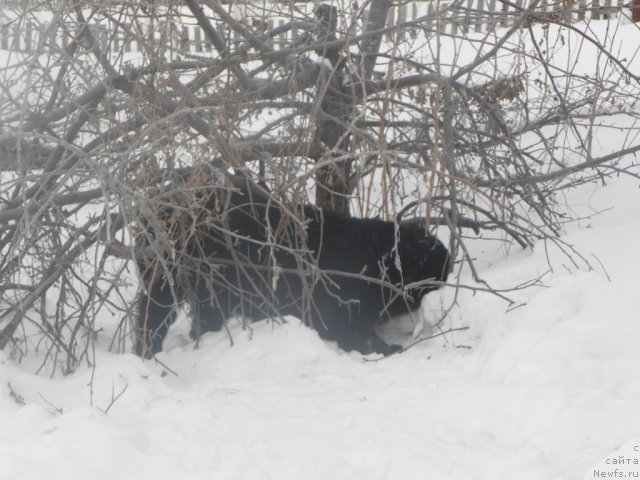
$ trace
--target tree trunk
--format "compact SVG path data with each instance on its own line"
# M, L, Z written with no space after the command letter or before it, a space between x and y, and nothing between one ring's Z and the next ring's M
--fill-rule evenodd
M314 157L315 162L329 163L319 168L316 178L316 206L332 210L349 216L349 206L351 165L351 161L330 161L340 156L336 151L347 151L350 143L348 127L353 110L353 97L345 83L346 76L340 58L340 48L325 48L316 52L327 60L328 65L323 69L322 78L318 85L318 104L314 140L324 147L324 152ZM315 10L318 27L316 33L316 41L329 42L336 39L337 17L337 7L321 4Z

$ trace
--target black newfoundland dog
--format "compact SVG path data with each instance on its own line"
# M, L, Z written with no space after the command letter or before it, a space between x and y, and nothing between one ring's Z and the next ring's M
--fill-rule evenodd
M449 251L417 221L393 222L371 219L350 218L308 206L293 212L273 202L265 192L236 180L234 189L219 188L199 196L199 207L181 210L174 205L160 208L160 212L140 235L137 242L138 260L143 286L138 305L135 350L141 356L149 357L161 350L163 341L180 305L188 304L192 318L192 338L198 338L204 331L220 331L229 317L236 316L252 320L292 315L302 319L325 339L335 341L346 351L356 350L364 354L375 352L387 355L399 350L399 346L386 344L375 333L374 326L378 321L416 310L425 294L438 288L440 282L446 281L449 268Z

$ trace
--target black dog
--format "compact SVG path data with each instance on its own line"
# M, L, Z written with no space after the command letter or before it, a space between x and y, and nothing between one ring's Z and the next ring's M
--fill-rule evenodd
M445 246L416 222L395 223L381 220L352 218L306 206L295 214L274 203L265 195L247 188L219 189L203 200L198 212L182 212L174 207L163 208L156 224L166 229L163 238L172 241L171 252L159 252L154 228L149 227L136 247L147 252L138 262L146 291L140 296L137 315L136 353L148 357L160 351L169 327L175 318L175 307L182 303L188 304L193 318L191 335L196 339L203 331L220 331L229 316L239 316L252 320L289 315L305 319L324 339L335 340L342 349L387 354L397 351L401 347L384 343L376 334L373 328L377 321L416 310L425 294L438 288L437 282L446 281L449 267L449 254Z

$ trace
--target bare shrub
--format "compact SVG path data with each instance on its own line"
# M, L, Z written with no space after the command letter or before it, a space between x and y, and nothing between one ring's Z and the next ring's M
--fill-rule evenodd
M200 188L198 168L220 178L231 172L245 176L271 193L274 201L294 206L306 202L359 216L418 217L450 239L450 249L456 257L455 274L471 271L476 283L465 287L491 291L478 275L465 243L478 236L528 248L541 238L558 243L576 263L583 260L559 237L569 217L562 203L562 191L623 172L635 174L635 162L622 159L640 150L636 136L638 77L627 69L628 60L612 49L613 18L610 29L547 12L537 0L527 8L505 7L500 14L467 9L463 1L433 4L415 18L406 18L406 7L381 0L315 8L297 3L223 5L210 0L179 3L27 2L28 8L3 6L0 82L0 305L0 346L19 356L35 349L43 354L43 365L70 371L82 361L92 364L95 339L119 351L130 347L128 320L136 284L134 237L148 227L173 184L171 175L190 175L192 180L178 193L187 200ZM614 151L599 157L593 141L604 128L627 129L627 135ZM593 56L594 71L583 72L574 51ZM158 236L157 250L172 249L171 235ZM100 333L105 322L115 326L108 337Z

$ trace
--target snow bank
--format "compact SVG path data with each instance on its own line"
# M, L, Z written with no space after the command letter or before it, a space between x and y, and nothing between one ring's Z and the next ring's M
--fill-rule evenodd
M640 269L640 207L637 179L619 178L605 188L585 187L574 193L575 208L612 210L568 228L564 241L575 245L595 269L575 269L555 248L538 245L534 252L519 252L484 267L480 274L493 285L512 285L548 271L544 286L509 293L521 306L511 309L497 297L463 292L445 327L467 326L471 329L418 344L405 353L379 361L339 351L293 319L281 326L263 321L247 331L232 323L233 346L225 333L207 334L198 350L177 331L159 358L167 367L132 356L99 352L96 369L84 368L65 378L49 379L30 373L31 367L0 356L0 479L128 478L305 479L561 479L578 478L640 431L640 361L637 280ZM430 304L447 301L452 291L430 299Z

